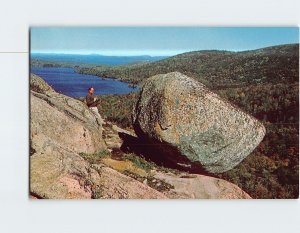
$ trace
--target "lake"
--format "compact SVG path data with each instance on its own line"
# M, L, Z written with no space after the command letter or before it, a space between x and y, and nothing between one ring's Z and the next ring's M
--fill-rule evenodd
M86 96L89 87L92 86L94 87L95 91L94 95L113 94L126 94L131 92L135 92L139 91L139 88L135 88L129 87L127 83L112 79L109 78L103 79L97 76L76 73L75 68L49 67L32 67L31 72L41 77L56 91L71 97L79 97Z
M118 65L141 62L152 62L161 60L167 58L167 56L150 56L146 55L136 56L109 56L93 54L86 55L74 54L57 54L37 53L31 53L30 55L31 59L36 59L42 61L66 62L84 63L108 65Z

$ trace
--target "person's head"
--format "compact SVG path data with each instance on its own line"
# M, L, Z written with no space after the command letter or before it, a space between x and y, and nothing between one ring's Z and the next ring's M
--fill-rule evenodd
M94 88L92 87L91 86L88 90L89 93L93 94L94 92Z

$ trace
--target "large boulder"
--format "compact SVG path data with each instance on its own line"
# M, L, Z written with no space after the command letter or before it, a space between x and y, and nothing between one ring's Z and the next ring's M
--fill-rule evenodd
M132 116L134 129L137 135L163 152L162 154L175 163L184 166L190 166L197 165L206 171L213 173L219 173L227 171L239 164L245 157L251 153L264 137L266 131L263 125L256 119L221 98L216 94L207 89L204 85L178 72L173 72L154 76L146 80L141 91Z

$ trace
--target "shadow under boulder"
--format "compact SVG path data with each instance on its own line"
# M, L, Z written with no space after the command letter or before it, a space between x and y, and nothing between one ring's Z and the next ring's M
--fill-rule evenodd
M183 157L178 155L180 153L174 147L170 146L166 146L166 144L160 144L162 143L139 138L125 133L119 132L119 137L123 140L123 144L121 145L120 150L125 153L133 153L138 156L142 157L148 161L153 162L158 166L193 173L212 176L214 175L204 170L200 163L193 163ZM171 157L165 156L169 154L175 155ZM117 151L114 153L119 154Z

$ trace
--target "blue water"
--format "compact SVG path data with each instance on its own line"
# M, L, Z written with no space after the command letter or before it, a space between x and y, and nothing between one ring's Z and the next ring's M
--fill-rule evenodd
M93 86L95 90L94 95L111 94L126 94L132 92L137 92L140 88L134 88L128 87L127 83L122 82L112 79L103 79L97 76L91 75L79 74L74 71L76 70L72 68L42 67L32 67L30 72L39 76L45 80L49 85L53 87L55 91L66 95L72 97L81 97L86 95L90 86Z
M90 55L68 54L55 54L31 53L31 59L35 59L43 61L67 62L88 63L96 64L109 65L122 65L131 63L144 62L149 62L158 61L167 58L167 56L150 56L146 55L138 56L109 56L90 54Z

